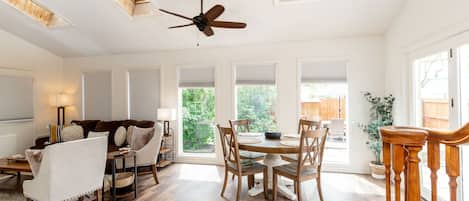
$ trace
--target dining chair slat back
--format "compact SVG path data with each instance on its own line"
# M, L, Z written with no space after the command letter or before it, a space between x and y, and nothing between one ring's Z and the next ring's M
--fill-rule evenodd
M233 128L235 132L250 132L250 120L246 119L242 119L240 120L229 120L229 121L231 128Z
M301 119L299 121L297 133L300 134L304 131L314 130L317 129L321 128L321 122L319 121L313 121Z
M298 155L298 169L297 173L299 178L301 176L302 170L307 169L314 169L319 172L322 164L323 155L326 139L327 141L328 128L320 128L320 129L304 131L301 134L300 147Z
M240 170L240 158L238 144L237 138L233 129L231 128L224 127L220 127L220 125L217 125L220 134L220 138L222 142L222 145L225 163L226 165L229 163L236 164L238 170Z

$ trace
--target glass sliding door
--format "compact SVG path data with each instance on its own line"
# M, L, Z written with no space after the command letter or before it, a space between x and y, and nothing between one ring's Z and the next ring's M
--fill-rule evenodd
M450 116L449 73L449 51L445 51L414 60L414 113L415 123L417 127L423 127L437 129L449 129L451 124ZM445 200L449 197L448 178L444 170L445 168L445 159L444 146L441 146L440 153L441 168L438 172L438 193L441 201ZM430 172L427 165L427 148L424 147L420 155L421 161L422 180L423 194L426 199L430 198L430 191L431 187Z
M461 98L460 100L461 126L469 122L469 44L462 46L459 50L459 55L460 77L460 94ZM461 158L462 166L462 179L463 193L464 191L463 198L464 201L469 201L469 158L468 160L469 152L469 146L465 145L467 146L462 146L462 160Z

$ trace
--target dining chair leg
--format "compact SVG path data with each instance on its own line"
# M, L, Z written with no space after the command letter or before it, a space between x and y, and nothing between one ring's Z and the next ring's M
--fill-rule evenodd
M302 197L301 182L299 181L294 181L297 182L297 201L302 201Z
M152 172L154 179L157 185L158 183L159 185L159 182L157 174L157 169L156 164L153 164L152 167Z
M242 188L242 178L241 174L239 175L238 176L238 183L237 196L236 200L239 201L240 199L240 195Z
M224 182L221 193L222 198L224 195L224 191L225 193L228 177L228 172L226 168L225 169Z
M248 175L248 189L250 189L254 187L255 178L254 175Z
M273 173L273 177L272 192L272 199L275 201L277 198L277 182L278 176L276 171L275 170L274 168Z
M232 174L232 180L236 179L235 178L235 174Z
M318 193L319 195L320 201L323 201L324 200L323 197L321 185L321 181L320 177L321 178L319 174L316 180Z
M268 196L268 169L266 168L264 168L263 177L263 186L265 199L267 200L269 199Z

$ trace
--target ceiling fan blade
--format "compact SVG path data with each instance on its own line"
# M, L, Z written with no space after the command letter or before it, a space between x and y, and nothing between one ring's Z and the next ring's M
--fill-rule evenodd
M213 29L209 26L205 27L205 28L203 32L207 37L211 37L210 36L214 35Z
M207 18L207 19L209 22L215 20L217 18L224 12L225 8L221 5L216 5L213 7L203 15Z
M173 26L169 27L169 29L180 28L186 27L189 26L196 25L194 23L190 23L190 24L181 25L177 26Z
M218 21L213 21L208 24L213 27L224 28L238 29L242 29L246 27L247 25L244 23L236 22Z
M165 13L179 17L185 19L192 21L193 21L193 19L179 14L162 9L159 9L160 11Z

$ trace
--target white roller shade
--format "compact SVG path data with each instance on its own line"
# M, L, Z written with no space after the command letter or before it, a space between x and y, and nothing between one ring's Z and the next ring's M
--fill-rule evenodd
M274 64L256 64L252 65L240 65L236 66L236 84L252 84L273 85L275 84L276 76L276 65Z
M315 62L305 62L301 64L302 69L301 74L302 74L301 79L302 82L346 82L347 78L346 77L346 71L347 63L344 61L319 61Z
M112 77L111 72L87 72L83 74L83 95L84 119L89 120L111 120L112 108Z
M153 69L151 70L137 70L129 71L129 114L131 119L140 120L157 120L157 110L160 106L160 69Z
M214 81L214 68L212 67L207 67L205 68L183 68L179 70L179 87L213 87L215 86Z
M34 114L33 109L33 77L8 76L0 75L0 121L16 120L27 119L33 119Z

